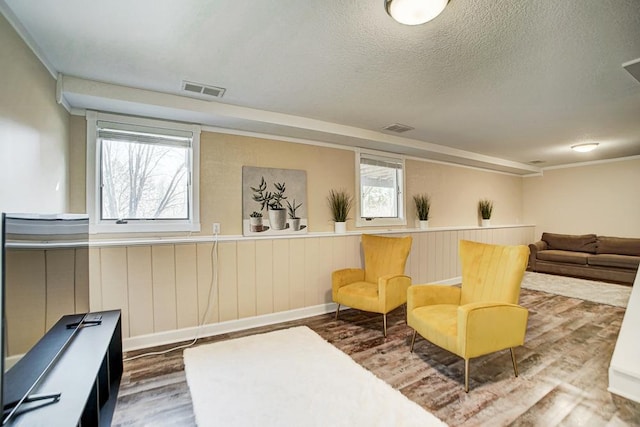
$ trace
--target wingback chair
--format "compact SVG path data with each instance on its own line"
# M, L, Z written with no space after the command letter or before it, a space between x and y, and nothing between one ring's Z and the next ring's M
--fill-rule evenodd
M412 237L395 238L370 235L363 234L362 239L362 247L364 255L364 269L356 268L349 268L332 272L332 293L333 301L337 303L336 320L339 314L340 306L344 305L361 310L383 314L383 330L385 338L387 334L386 314L407 302L407 290L411 284L411 278L404 274L405 264L411 248Z
M528 317L528 310L518 304L521 283L527 264L529 250L527 246L500 246L460 240L459 249L462 271L462 287L439 285L415 285L408 288L407 305L407 323L414 331L411 343L412 352L417 333L434 344L465 359L465 392L469 391L469 359L509 348L515 376L519 376L513 348L524 343Z

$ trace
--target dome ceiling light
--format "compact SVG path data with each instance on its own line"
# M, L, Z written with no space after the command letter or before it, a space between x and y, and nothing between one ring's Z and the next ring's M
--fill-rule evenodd
M449 0L385 0L385 7L386 11L393 19L402 24L409 25L418 25L423 24L435 18L443 11Z
M597 148L599 144L597 143L582 143L584 144L579 144L571 146L571 149L578 152L582 152L583 153L592 151Z

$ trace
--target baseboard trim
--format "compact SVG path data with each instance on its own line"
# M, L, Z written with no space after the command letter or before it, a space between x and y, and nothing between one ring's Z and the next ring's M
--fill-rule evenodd
M142 349L157 346L192 340L196 337L201 338L263 326L269 325L335 312L337 307L335 303L324 304L281 312L222 322L211 324L207 324L200 327L192 327L132 337L123 339L123 352ZM341 309L347 309L346 306Z

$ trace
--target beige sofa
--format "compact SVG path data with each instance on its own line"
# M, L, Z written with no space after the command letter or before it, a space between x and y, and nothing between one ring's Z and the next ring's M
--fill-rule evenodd
M640 262L640 238L625 238L602 236L598 236L594 234L576 235L557 234L544 232L540 241L529 245L530 250L529 271L562 275L627 284L632 285Z

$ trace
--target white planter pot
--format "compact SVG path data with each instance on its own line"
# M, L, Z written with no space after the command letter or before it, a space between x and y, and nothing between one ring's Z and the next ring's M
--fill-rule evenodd
M419 223L419 228L424 230L429 228L429 221L427 220L420 220Z
M482 227L490 227L491 224L490 223L491 220L489 219L482 219Z
M300 225L301 219L299 218L289 218L288 221L289 226L290 230L295 231L299 231L300 229Z
M286 209L269 209L268 214L269 212L269 219L270 225L273 230L281 230L285 229L286 219Z
M334 229L335 233L338 234L342 234L346 233L346 222L335 222Z
M261 217L250 217L250 231L255 232L262 232L263 230L263 218Z

